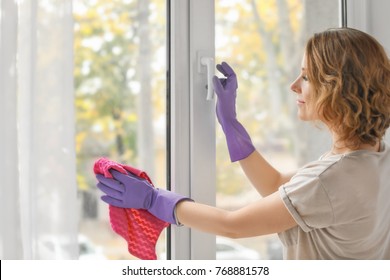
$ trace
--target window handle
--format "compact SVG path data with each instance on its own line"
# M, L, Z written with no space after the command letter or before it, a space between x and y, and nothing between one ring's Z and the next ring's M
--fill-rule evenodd
M214 70L215 65L214 64L214 58L205 56L201 56L199 62L201 66L205 66L206 68L207 78L207 82L206 86L207 92L206 100L213 100L214 94L213 82ZM198 72L203 72L199 69L200 71Z

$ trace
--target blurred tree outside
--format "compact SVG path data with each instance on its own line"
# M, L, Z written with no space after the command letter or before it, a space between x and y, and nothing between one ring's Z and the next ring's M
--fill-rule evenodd
M158 166L166 164L154 145L165 146L163 132L156 135L155 127L160 125L160 130L165 129L165 13L161 13L166 1L150 0L81 0L75 2L75 76L77 132L76 140L77 152L78 183L81 190L85 193L93 192L90 187L94 185L94 178L90 168L97 157L106 156L118 161L132 163L148 171L152 178L155 177L156 161ZM288 85L298 74L304 40L303 34L304 0L250 0L236 1L220 0L216 2L216 48L217 60L227 60L235 68L239 77L239 96L237 100L239 118L249 130L255 145L265 151L271 150L294 153L297 136L295 108ZM229 163L224 136L219 131L217 141L218 152L217 157L217 177L219 192L236 193L245 188L240 170Z
M143 0L115 0L111 1L97 0L79 0L74 2L74 11L75 31L74 40L75 66L74 71L76 99L76 142L78 185L81 193L84 197L83 207L87 216L96 217L95 205L88 205L88 201L96 200L95 180L92 170L93 163L97 158L105 156L113 160L130 164L143 169L153 178L157 174L165 174L165 95L166 91L165 70L165 11L165 1ZM162 139L156 143L155 131L161 135L156 135ZM161 184L166 183L161 179Z
M303 52L304 38L303 20L304 14L304 0L252 0L236 1L222 0L216 2L216 53L217 61L228 60L237 73L239 84L237 102L237 110L238 118L248 130L256 147L264 153L272 155L281 155L283 160L288 160L284 155L293 154L296 147L297 136L296 121L296 108L289 85L299 73L301 60ZM217 163L217 185L219 193L236 194L250 187L240 169L230 163L223 133L219 130L217 134L217 159L221 164ZM290 168L295 165L291 161L286 168Z

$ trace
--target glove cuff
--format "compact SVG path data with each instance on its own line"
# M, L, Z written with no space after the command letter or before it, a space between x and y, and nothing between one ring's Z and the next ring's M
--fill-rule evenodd
M193 201L193 200L185 196L169 191L161 189L156 189L155 197L152 206L147 210L152 214L158 218L171 224L180 225L176 217L175 209L178 202L185 200Z
M241 123L236 120L236 121L222 127L225 134L227 144L231 161L233 162L238 161L244 159L250 155L255 149L253 144L249 135Z

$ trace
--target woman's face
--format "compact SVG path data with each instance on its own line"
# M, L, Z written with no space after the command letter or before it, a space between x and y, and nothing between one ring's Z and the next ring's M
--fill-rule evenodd
M306 56L304 56L302 60L301 67L301 73L291 85L290 87L292 91L296 93L296 99L297 99L296 103L298 107L298 117L302 120L306 121L310 121L317 120L318 116L315 112L313 101L313 87L307 77L307 69Z

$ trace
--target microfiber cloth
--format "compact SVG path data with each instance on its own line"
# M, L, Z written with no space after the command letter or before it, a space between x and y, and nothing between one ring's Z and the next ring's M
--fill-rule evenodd
M127 241L129 253L138 258L144 260L156 260L157 258L155 251L156 243L160 234L169 224L166 222L159 219L147 211L142 209L135 209L121 208L109 205L109 214L111 226L113 230ZM113 178L109 169L113 169L124 174L128 174L127 171L140 178L145 179L153 186L153 184L146 172L137 169L133 167L117 163L105 158L99 158L94 165L94 173L103 175L107 178Z

